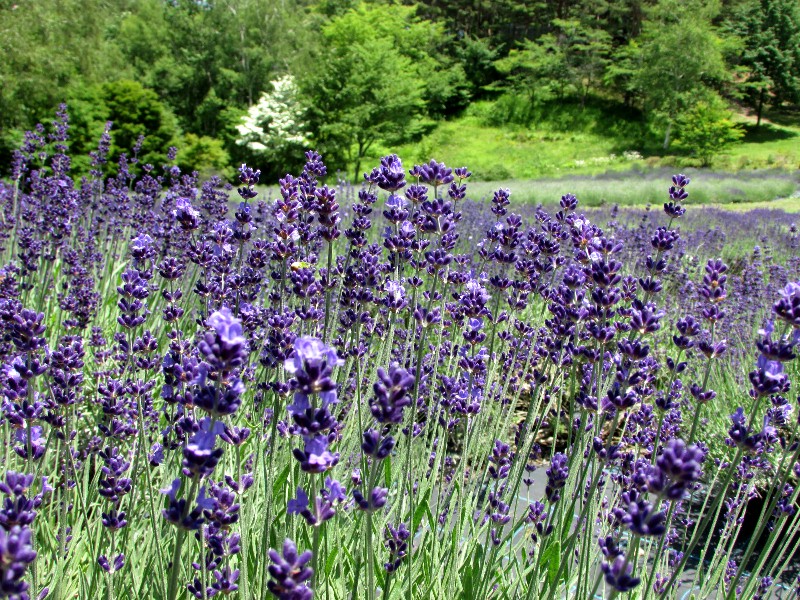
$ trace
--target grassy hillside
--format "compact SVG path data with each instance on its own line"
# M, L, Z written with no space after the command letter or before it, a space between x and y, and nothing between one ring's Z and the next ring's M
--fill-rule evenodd
M374 147L371 158L364 163L369 165L388 152L397 152L405 162L419 162L433 157L450 165L468 165L480 181L503 181L513 179L557 178L575 175L591 175L630 170L646 171L654 168L683 169L699 165L697 159L673 149L664 154L655 136L646 130L640 117L634 112L621 106L599 101L584 107L574 103L551 104L537 109L522 117L512 114L499 102L484 101L473 104L464 115L439 124L419 141L394 147ZM720 171L743 171L768 169L795 170L800 166L800 117L767 119L758 129L752 120L741 115L740 120L745 131L743 138L714 159L710 168ZM773 187L752 195L731 182L714 192L714 201L725 201L723 187L731 191L728 201L765 200L792 193L785 187L772 196Z

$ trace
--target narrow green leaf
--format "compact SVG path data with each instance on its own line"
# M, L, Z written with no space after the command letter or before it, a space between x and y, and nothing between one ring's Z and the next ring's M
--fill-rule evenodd
M332 571L335 564L336 557L338 556L339 546L337 545L332 547L328 553L325 566L325 570L326 576L330 577Z
M560 542L556 540L544 551L540 560L540 565L547 569L548 585L552 588L555 584L558 573L561 556L561 546Z
M423 517L426 513L430 512L429 505L430 489L425 491L425 492L421 500L416 507L413 517L411 532L416 532Z
M292 464L288 463L275 480L273 484L273 496L277 496L284 487L289 477L290 471Z
M392 483L391 472L391 455L383 461L384 465L384 487L390 488Z

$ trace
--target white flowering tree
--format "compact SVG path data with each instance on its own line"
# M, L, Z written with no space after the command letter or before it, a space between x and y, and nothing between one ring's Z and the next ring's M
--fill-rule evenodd
M286 75L271 82L272 90L264 93L257 104L251 106L237 128L239 135L236 143L268 161L278 161L289 155L296 154L300 155L308 147L310 139L304 119L304 107L300 101L296 85L292 76Z

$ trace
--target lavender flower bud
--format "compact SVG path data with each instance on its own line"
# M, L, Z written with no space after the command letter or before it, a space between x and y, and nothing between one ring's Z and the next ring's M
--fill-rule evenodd
M311 560L312 554L309 550L299 555L295 545L291 540L286 539L283 546L283 557L273 549L269 549L269 557L272 562L268 569L272 579L268 583L268 590L280 600L311 600L314 592L304 583L311 579L313 575L312 569L306 566Z
M550 503L556 503L560 498L560 491L565 485L569 475L569 470L567 466L567 458L565 454L561 453L556 453L553 457L550 465L546 471L548 479L545 491L546 497Z
M604 562L600 565L605 577L606 583L614 588L618 591L624 593L633 589L641 583L639 578L631 576L633 565L627 561L625 557L620 555L616 557L612 563Z

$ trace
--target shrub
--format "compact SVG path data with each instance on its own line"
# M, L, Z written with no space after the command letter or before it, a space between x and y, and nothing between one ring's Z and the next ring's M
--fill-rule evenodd
M677 145L686 150L699 159L702 166L708 166L713 158L732 143L740 139L744 134L742 128L732 120L732 114L727 108L723 100L717 96L713 95L696 103L687 111L681 114L678 120L678 136Z
M232 178L234 174L231 170L229 157L223 146L221 141L205 136L198 136L190 133L183 136L176 158L177 165L185 172L197 171L203 180L207 180L212 176L217 175L227 179Z
M294 79L287 75L272 82L272 90L264 93L258 103L250 108L237 127L239 136L236 143L247 148L249 155L270 168L271 172L281 174L281 170L298 156L310 141L310 132L305 122L306 106L302 103Z

